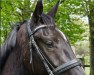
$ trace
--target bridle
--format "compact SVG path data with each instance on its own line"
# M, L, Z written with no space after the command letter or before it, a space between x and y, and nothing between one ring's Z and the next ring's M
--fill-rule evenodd
M50 27L46 25L41 25L32 30L30 29L30 23L31 23L31 20L30 20L27 22L28 24L27 24L27 30L30 38L29 46L30 46L30 65L32 61L32 45L35 49L38 55L38 54L42 62L43 62L44 65L46 70L47 70L48 73L48 75L60 75L62 73L77 66L82 66L82 64L81 61L79 59L74 59L70 61L57 67L57 68L53 68L53 66L51 64L48 59L45 56L36 43L36 41L34 40L34 36L32 35L37 32L39 29L42 29L42 28L47 28L47 27ZM49 67L49 65L51 66ZM51 70L51 68L53 69ZM50 68L50 67L52 67Z

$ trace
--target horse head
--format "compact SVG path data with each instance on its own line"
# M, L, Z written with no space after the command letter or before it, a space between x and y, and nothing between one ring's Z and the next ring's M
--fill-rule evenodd
M27 27L29 35L29 37L31 37L30 41L31 41L30 47L32 44L31 61L31 65L33 62L33 69L36 75L38 74L43 75L45 74L49 75L47 74L56 75L84 75L84 72L80 62L76 57L72 50L68 40L64 34L63 32L62 32L57 28L53 19L54 18L58 8L60 1L60 0L57 1L56 5L52 7L50 11L46 14L43 13L43 7L42 0L38 0L35 10L32 16L32 18L29 22ZM34 49L36 50L33 50Z

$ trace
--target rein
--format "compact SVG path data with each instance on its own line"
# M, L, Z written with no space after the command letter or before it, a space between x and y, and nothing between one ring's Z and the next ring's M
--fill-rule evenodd
M79 59L74 59L70 61L57 67L57 68L55 68L51 64L48 59L46 59L45 55L43 53L37 45L34 39L34 37L33 34L39 30L40 29L50 27L46 25L41 25L37 27L33 30L30 29L30 22L32 22L29 20L27 25L27 30L30 38L29 46L30 46L30 65L32 63L32 46L35 47L35 50L36 50L37 54L38 54L42 62L42 61L48 73L48 75L60 75L62 73L77 66L82 66L82 64L81 61ZM49 65L51 66L49 67ZM53 69L51 70L51 68ZM50 68L50 67L52 67Z

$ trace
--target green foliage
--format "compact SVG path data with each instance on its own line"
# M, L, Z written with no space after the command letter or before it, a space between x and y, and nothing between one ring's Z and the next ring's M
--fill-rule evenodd
M61 30L62 31L65 33L69 40L70 40L71 44L75 44L77 41L82 40L83 36L81 35L84 31L85 33L85 27L84 29L82 23L81 25L82 22L78 20L80 19L71 17L71 15L73 15L82 16L80 15L84 16L85 8L84 9L83 6L86 7L84 5L84 1L83 0L77 1L79 0L65 0L65 2L61 4L60 4L57 14L55 18L56 24ZM46 8L44 8L44 10L46 13L48 9L49 11L49 7L50 8L55 4L57 0L52 0L54 1L47 3L46 1L44 5ZM77 21L75 24L74 21ZM80 22L80 24L76 23L79 22Z
M2 44L5 40L8 34L11 30L11 25L15 25L16 22L20 22L24 20L28 19L32 16L30 16L32 12L31 9L33 10L33 8L35 5L35 3L37 0L34 1L33 6L31 2L30 4L30 0L23 0L25 1L21 0L23 1L19 0L21 1L17 0L3 0L5 1L0 1L1 3L1 28L0 26L1 34L1 39L0 44Z
M79 22L79 20L77 21L77 18L75 18L75 19L70 16L73 15L77 15L82 16L80 15L84 16L85 8L82 7L85 7L85 2L82 0L65 0L65 2L59 5L59 8L55 18L56 25L65 33L69 40L70 40L71 44L75 44L78 41L82 39L82 35L81 34L85 31L81 23L80 24L76 23ZM34 0L33 2L30 0L3 0L5 1L1 1L1 29L0 27L1 31L1 39L2 37L0 44L4 42L5 38L6 38L8 33L11 31L11 27L10 24L14 24L14 23L18 22L31 18L32 11L34 10L35 6L37 0ZM56 4L57 0L44 0L43 5L44 3L44 12L48 13L47 12L54 4ZM76 21L78 22L75 23L73 22Z

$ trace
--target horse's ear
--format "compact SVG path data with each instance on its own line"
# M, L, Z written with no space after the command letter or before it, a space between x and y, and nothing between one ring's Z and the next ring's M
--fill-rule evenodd
M57 11L60 1L60 0L57 1L57 2L50 10L47 14L48 15L52 16L50 17L55 17L55 15Z
M42 0L38 0L33 14L32 19L36 22L39 20L40 16L41 15L43 11L43 7Z

